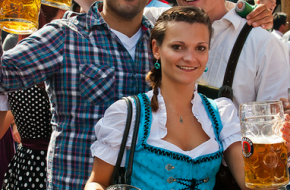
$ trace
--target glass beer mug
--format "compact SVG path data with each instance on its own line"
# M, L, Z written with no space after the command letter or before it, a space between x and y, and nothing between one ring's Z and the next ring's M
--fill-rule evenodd
M61 9L65 10L69 10L71 6L72 2L72 0L41 0L41 3L45 5L50 6Z
M245 176L245 184L247 187L252 189L275 188L288 184L289 180L289 175L287 167L287 148L285 142L282 138L282 135L279 129L283 126L284 120L284 114L282 104L280 101L264 101L262 102L253 102L242 104L241 103L239 113L241 126L243 155Z
M114 184L116 185L112 185L106 188L106 190L142 190L138 188L137 187L125 184Z
M41 4L41 0L0 0L0 28L5 31L10 33L21 34L30 34L38 29L38 18L40 10Z

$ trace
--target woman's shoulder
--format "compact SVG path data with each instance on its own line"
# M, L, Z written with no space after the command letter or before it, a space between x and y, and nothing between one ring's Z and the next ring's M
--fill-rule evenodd
M223 98L218 98L213 101L216 103L219 110L226 110L224 109L228 110L237 111L237 110L234 104L230 99L222 97Z

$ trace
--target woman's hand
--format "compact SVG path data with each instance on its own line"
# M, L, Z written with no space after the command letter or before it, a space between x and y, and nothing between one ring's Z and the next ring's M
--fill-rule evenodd
M20 144L21 144L21 138L16 125L15 122L16 121L13 121L12 126L12 133L14 141Z
M280 98L280 100L282 103L284 109L284 113L287 114L289 114L290 116L290 104L288 99L286 98Z
M264 4L259 4L252 12L248 14L246 18L248 21L247 20L248 25L253 25L251 26L256 27L260 26L265 29L271 29L273 26L273 19L272 12L268 9L267 8Z
M290 121L289 123L290 119L290 116L287 114L285 114L284 117L285 117L285 121L286 121L281 129L282 134L282 138L286 141L286 143L288 150L288 155L290 152Z

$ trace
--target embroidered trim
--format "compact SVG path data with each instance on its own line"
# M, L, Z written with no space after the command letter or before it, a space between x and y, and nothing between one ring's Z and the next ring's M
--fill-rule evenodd
M184 179L178 178L177 177L176 182L184 186L186 186L186 187L179 190L198 190L200 189L197 189L197 186L205 182L205 179L197 180L194 178L190 180L191 179Z
M198 164L217 159L223 156L222 150L219 150L218 152L208 155L200 157L195 160L188 156L177 153L167 151L167 150L155 147L152 146L147 144L146 141L148 137L150 132L151 118L151 110L150 101L146 94L142 93L140 97L141 101L143 101L144 105L144 109L142 110L145 118L144 127L144 136L143 136L141 145L142 145L144 149L156 154L157 154L170 157L174 159L184 161L188 163ZM218 129L218 123L216 119L215 120L217 124L216 128L217 127ZM211 112L213 115L213 110Z
M219 123L214 113L215 113L213 109L212 108L211 104L205 95L201 94L200 95L201 97L207 107L207 109L210 114L212 118L213 123L213 127L217 130L214 130L214 131L216 135L216 137L218 140L219 142L219 135L218 136L217 132L219 133L220 131Z

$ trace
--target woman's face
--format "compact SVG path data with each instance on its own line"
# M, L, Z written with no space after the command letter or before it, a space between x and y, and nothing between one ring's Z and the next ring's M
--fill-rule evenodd
M163 85L171 84L176 85L183 85L194 84L197 79L202 75L205 69L208 60L209 46L209 33L208 28L206 25L198 23L190 24L186 22L178 21L180 22L169 22L166 28L167 28L165 36L162 44L158 47L154 38L152 42L152 47L153 53L155 58L161 60L162 84Z

